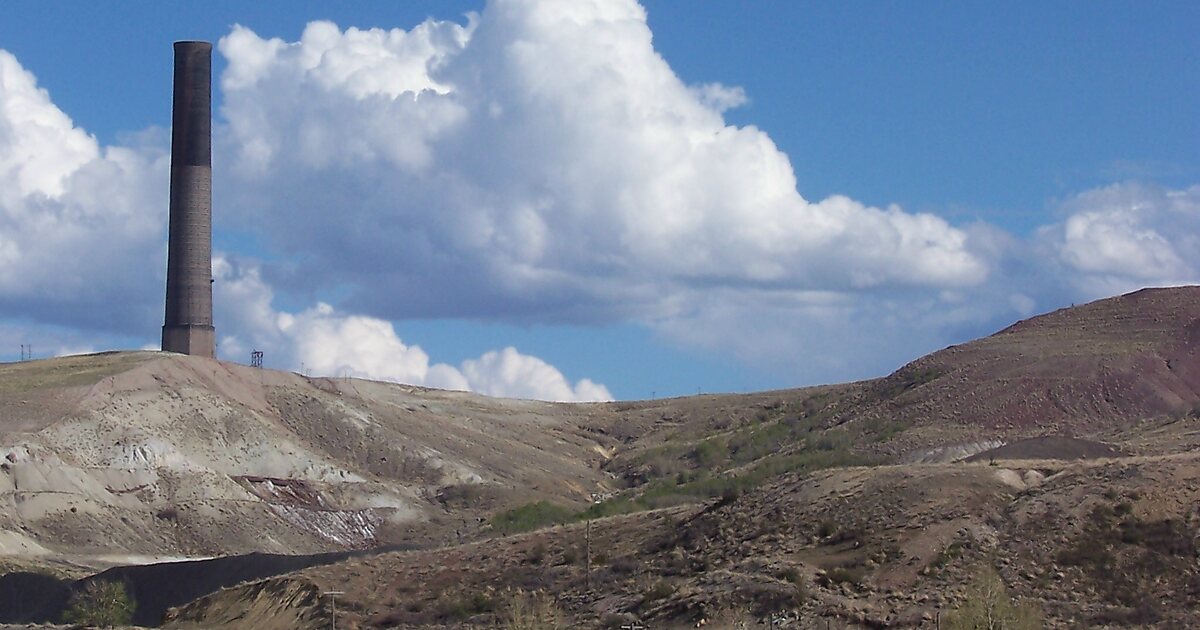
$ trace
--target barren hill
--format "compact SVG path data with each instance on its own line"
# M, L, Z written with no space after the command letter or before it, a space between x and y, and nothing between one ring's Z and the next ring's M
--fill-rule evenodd
M258 552L304 554L403 545L411 551L354 559L213 594L175 614L177 622L238 627L253 618L263 627L319 627L327 617L319 589L346 585L351 622L362 627L495 622L497 611L469 598L482 588L496 605L506 587L549 589L574 622L640 618L688 625L726 610L760 616L778 610L876 625L923 618L962 597L961 578L987 557L1003 560L1001 576L1019 594L1038 597L1059 621L1122 612L1103 602L1103 572L1086 558L1073 565L1058 556L1074 542L1144 527L1149 533L1104 561L1155 582L1145 595L1194 586L1192 570L1174 561L1196 534L1197 405L1200 400L1200 287L1147 290L1031 318L989 337L936 352L877 380L783 391L599 404L558 404L508 400L352 379L314 378L159 352L115 353L0 365L0 494L9 506L0 516L0 551L9 567L49 567L73 577L111 565ZM581 574L579 536L585 518L594 519L603 556L596 584ZM144 600L171 606L187 593L231 582L202 577L203 565L186 565L194 588L142 594ZM221 570L250 577L273 572L249 560ZM1145 551L1174 575L1145 574L1136 557ZM563 526L504 538L499 534L556 523ZM1066 587L1091 589L1092 599L1070 599ZM1167 610L1155 614L1188 623L1192 618ZM277 563L280 568L314 564L300 559ZM1019 580L1041 566L1033 587ZM168 564L144 575L174 575ZM1002 465L947 463L971 458ZM141 589L169 579L136 580ZM34 582L14 580L14 593Z
M10 507L0 515L0 550L8 554L63 556L70 560L208 556L256 551L303 553L395 543L443 542L517 493L522 501L539 496L569 503L587 503L592 492L605 491L611 482L598 468L613 441L585 430L577 420L588 408L525 401L488 399L460 392L443 392L358 380L314 379L185 356L154 353L119 353L0 365L0 494Z
M946 349L917 360L877 383L870 393L881 399L867 412L891 413L909 423L931 427L923 436L938 432L952 437L960 426L973 433L981 429L1005 436L1056 431L1091 433L1127 424L1131 420L1190 409L1200 398L1200 287L1148 289L1024 320L990 337Z
M730 628L786 622L794 628L935 627L936 620L963 602L982 567L994 567L1012 595L1033 603L1052 627L1196 627L1199 622L1200 573L1195 564L1200 528L1200 460L1191 455L1083 461L1028 461L999 466L983 464L932 464L845 468L785 476L742 497L617 516L592 522L590 538L581 523L434 551L398 552L318 567L217 592L171 613L168 628L323 628L332 614L322 592L339 590L339 628L492 627L524 593L548 592L566 626L616 628L638 622L657 628ZM593 555L590 573L584 558L589 537Z

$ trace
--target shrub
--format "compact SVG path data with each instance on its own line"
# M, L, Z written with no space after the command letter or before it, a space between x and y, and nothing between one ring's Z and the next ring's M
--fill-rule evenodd
M675 592L675 588L668 582L660 580L651 586L643 596L643 604L664 599L670 596Z
M964 544L960 541L954 541L940 552L925 568L924 574L940 570L954 560L957 559L963 555Z
M952 630L971 630L982 629L1013 630L1040 629L1043 625L1040 612L1032 606L1018 603L1012 600L1002 580L994 570L987 568L976 575L967 592L966 598L959 607L949 613L946 618L946 627Z
M694 448L691 455L698 465L705 467L712 467L724 461L728 455L728 451L724 444L713 439L707 439L698 443Z
M798 583L800 580L800 571L795 567L787 567L776 572L776 578L790 583Z
M575 520L597 519L616 515L625 514L646 509L645 505L634 501L626 497L615 497L599 503L595 503L574 516Z
M495 611L496 607L496 602L491 592L477 591L469 596L445 600L441 602L440 608L441 616L450 619L460 621L472 616Z
M437 494L437 499L446 506L467 507L478 503L483 496L482 487L478 484L453 484L440 489Z
M836 567L828 570L819 580L820 584L827 587L832 585L845 583L856 587L861 585L865 575L865 569L858 567Z
M614 559L609 567L613 573L627 575L635 573L640 566L638 561L631 557L626 556Z
M1096 591L1111 602L1135 609L1141 607L1147 597L1147 584L1173 584L1177 588L1188 588L1184 583L1197 552L1197 529L1180 519L1141 520L1121 503L1115 506L1101 504L1094 507L1082 533L1068 546L1058 552L1057 559L1060 564L1079 567Z
M572 518L573 512L568 508L544 500L523 505L501 513L491 518L491 524L494 530L503 533L517 533L566 522Z
M555 630L565 627L562 619L562 615L551 595L543 591L524 592L519 590L510 594L501 615L501 627L507 630Z
M109 627L130 624L137 604L128 594L122 582L96 580L85 583L82 589L73 592L68 602L68 606L63 615L63 620L68 623Z
M533 565L540 565L544 561L547 551L544 543L539 542L529 549L526 558L526 562Z

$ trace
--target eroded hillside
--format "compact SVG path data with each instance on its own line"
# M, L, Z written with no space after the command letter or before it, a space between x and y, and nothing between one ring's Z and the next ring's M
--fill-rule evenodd
M356 380L314 379L178 355L132 353L75 357L1 366L0 387L0 494L9 506L0 516L0 540L4 553L58 555L74 558L206 556L257 551L301 553L389 544L444 542L476 525L480 517L516 501L546 498L567 504L587 504L592 493L609 491L612 481L598 468L616 441L583 428L587 408L483 397Z
M1200 622L1167 593L1198 593L1195 569L1200 433L1200 287L1144 291L1032 318L986 338L931 354L877 380L783 391L599 404L556 404L510 400L351 379L322 379L163 353L117 353L0 365L0 498L0 549L8 566L83 575L88 567L255 552L297 554L401 546L408 550L355 557L231 562L221 572L251 579L305 565L311 568L215 593L177 611L173 623L205 627L321 627L329 620L322 590L346 590L346 627L416 627L498 623L510 601L538 591L573 625L653 620L655 627L785 619L878 626L927 624L960 603L982 568L993 566L1012 595L1034 602L1054 625ZM142 622L154 623L160 610L238 579L215 579L195 564L120 573L147 603ZM43 578L10 574L0 588L14 594ZM187 589L161 591L174 574ZM28 614L53 615L53 601Z
M1047 460L985 464L922 464L829 470L785 477L741 497L619 516L591 523L590 545L594 554L590 574L585 560L586 524L577 524L441 550L392 553L315 568L211 594L173 613L168 627L236 628L249 620L259 628L321 628L331 613L319 593L339 589L339 628L493 627L523 592L549 592L566 627L617 627L637 621L653 627L723 627L788 619L791 627L927 627L969 598L973 580L986 571L997 570L1012 597L1032 607L1053 627L1090 627L1161 624L1167 627L1196 627L1200 614L1192 603L1200 594L1200 576L1195 563L1200 533L1200 460L1191 455L1068 462Z

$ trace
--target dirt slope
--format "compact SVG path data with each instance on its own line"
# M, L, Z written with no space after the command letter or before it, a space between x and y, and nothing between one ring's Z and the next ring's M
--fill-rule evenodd
M543 496L568 504L587 504L592 493L607 491L610 481L598 466L615 441L585 430L575 418L588 408L482 397L363 381L315 379L191 357L153 353L125 353L0 365L0 497L8 506L0 515L0 552L11 555L38 555L73 558L207 556L256 551L298 553L447 539L498 507Z
M1200 596L1200 579L1194 561L1200 536L1200 458L1191 449L1200 439L1197 332L1200 328L1200 289L1189 288L1140 292L1034 318L983 340L937 352L876 381L781 392L607 405L590 425L622 443L605 466L630 487L614 498L640 510L662 503L677 506L597 519L592 526L593 574L585 575L585 525L579 523L443 549L389 554L316 568L208 595L171 615L175 627L234 627L249 615L271 628L277 609L261 593L313 593L344 589L344 627L488 627L502 616L516 589L549 591L570 624L587 627L646 621L659 628L793 619L792 627L928 625L963 600L971 577L993 566L1013 594L1037 605L1052 626L1147 625L1186 627L1200 623L1188 597ZM328 621L328 606L319 598L292 597L285 623L317 628ZM924 459L961 459L980 452L987 463L904 463ZM844 466L868 454L881 466ZM716 488L725 496L705 499Z
M928 625L963 599L969 579L982 566L996 567L1013 594L1037 605L1053 626L1160 623L1170 627L1196 627L1200 614L1191 604L1200 593L1200 572L1194 562L1200 518L1200 459L1193 455L1075 462L1031 461L1010 468L975 464L932 464L840 469L786 478L738 499L623 516L596 522L592 526L593 572L589 583L583 559L583 524L442 550L395 553L316 568L212 594L174 613L169 627L239 627L241 616L264 605L263 591L309 593L341 589L339 627L491 627L513 595L505 589L544 589L552 594L572 627L593 627L608 622L641 620L656 627L693 627L702 620L761 621L773 615L804 620L795 627ZM311 596L281 618L299 628L319 628L328 623L328 605ZM285 627L263 616L263 628Z
M1142 291L1029 319L990 337L925 356L880 380L784 391L586 405L504 400L360 380L318 379L163 353L118 353L0 365L0 531L0 553L10 566L46 565L76 577L81 567L258 552L301 554L399 544L430 548L310 569L217 593L179 611L176 622L239 627L251 618L268 627L307 627L327 618L319 592L349 586L348 620L362 626L492 623L506 588L549 588L577 622L640 618L687 625L722 614L761 619L771 611L876 624L919 620L953 604L973 566L993 562L1014 592L1038 599L1057 623L1134 614L1192 623L1185 610L1135 611L1130 603L1176 589L1194 589L1194 567L1179 562L1195 539L1197 404L1200 399L1200 286ZM590 588L582 575L579 524L489 541L489 517L541 499L576 513L598 499L594 516L638 511L597 521L594 543L606 555ZM1077 539L1110 541L1099 560L1072 546ZM1112 585L1113 566L1138 580ZM947 463L978 455L999 465ZM1037 576L1036 589L1023 586L1024 572ZM1151 572L1148 558L1171 573Z
M1175 434L1141 441L1131 432L1141 420L1182 414L1200 404L1200 286L1163 289L1148 289L1030 318L988 337L942 350L921 358L880 379L840 385L758 394L752 399L729 396L672 404L629 403L621 417L643 420L645 431L607 467L629 478L646 477L651 459L672 473L695 469L695 447L705 440L723 440L730 445L745 443L752 432L778 443L782 449L810 447L823 432L850 443L856 452L875 456L876 461L954 461L1022 439L1055 435L1096 436L1138 442L1137 451L1144 454L1178 452ZM721 461L716 470L747 463L735 457ZM721 402L735 408L723 413L712 413ZM790 423L791 429L764 426Z
M1139 419L1189 409L1200 400L1200 287L1148 289L1024 320L990 337L937 352L913 362L877 383L871 390L880 400L856 411L860 414L890 414L911 425L932 429L912 432L913 448L943 441L957 441L963 436L996 435L1006 439L1052 432L1094 433Z

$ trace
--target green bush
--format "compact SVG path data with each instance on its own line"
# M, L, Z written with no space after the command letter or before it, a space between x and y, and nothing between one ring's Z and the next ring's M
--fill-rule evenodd
M707 439L698 443L694 448L691 455L698 465L705 467L712 467L724 462L728 455L728 451L724 443L714 439Z
M544 500L517 507L494 516L491 520L492 529L504 534L523 532L566 522L572 519L573 512L568 508Z
M636 502L627 497L616 497L599 503L595 503L575 516L575 520L582 520L595 519L624 514L647 509L647 506L639 502Z
M498 606L491 592L477 591L468 596L447 599L440 602L440 609L441 617L453 620L460 621L479 614L494 612Z
M67 608L63 614L63 620L67 623L107 627L127 625L131 622L136 606L135 600L129 596L122 582L94 580L86 583L83 588L72 593Z

